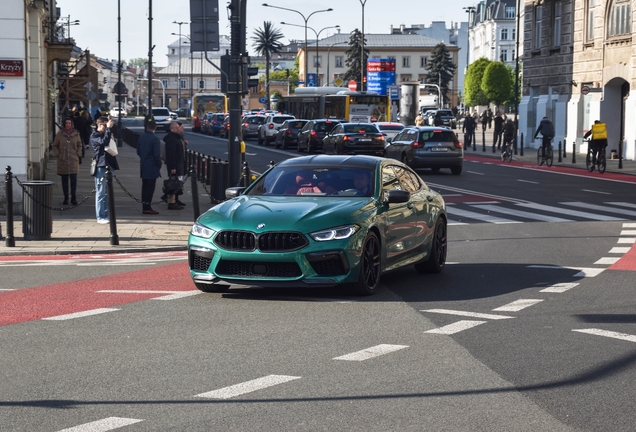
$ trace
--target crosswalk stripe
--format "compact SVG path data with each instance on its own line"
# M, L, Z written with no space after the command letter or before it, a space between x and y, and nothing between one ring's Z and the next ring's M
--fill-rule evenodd
M544 300L540 299L520 299L510 303L494 309L491 311L502 312L517 312L521 310L541 302Z
M603 221L620 221L626 219L602 215L568 209L535 203L529 202L524 203L518 203L517 205L524 207L531 208L537 210L547 211L552 213L563 214L569 216L574 216L583 218L587 219Z
M487 314L470 312L454 310L442 309L430 309L428 310L421 310L421 312L425 312L443 314L472 317L474 318L489 319L494 320L511 319L515 317L501 315Z
M631 247L614 247L607 253L611 253L624 254L630 251L631 249Z
M104 432L116 429L144 421L139 419L112 417L107 418L92 422L61 430L57 432Z
M622 230L620 234L620 236L636 235L636 230Z
M572 276L574 277L594 277L603 272L606 268L586 268L566 266L542 265L529 265L528 268L533 268L556 269L561 270L566 269L573 270L577 270L579 271Z
M569 222L573 220L568 219L545 215L529 212L511 209L509 208L492 205L483 205L474 205L472 206L483 210L501 213L525 218L547 222Z
M333 360L360 361L366 360L403 349L408 348L408 346L404 345L399 345L382 344L372 347L356 352L333 358Z
M591 328L589 329L573 329L572 331L594 335L612 338L623 340L631 342L636 342L636 336L628 334L598 329Z
M615 263L621 259L620 257L605 257L601 258L594 263L596 265L611 265Z
M270 375L263 377L245 382L204 393L199 394L194 397L197 397L216 399L228 399L258 390L259 390L301 378L296 376L274 375Z
M467 329L472 328L479 325L488 322L486 321L462 320L451 324L438 328L425 331L424 333L449 335L457 333Z
M562 293L579 285L579 283L558 283L544 289L540 290L540 292L555 293Z
M559 204L593 210L594 210L634 217L636 216L636 211L627 210L623 209L606 206L581 202L563 202Z
M101 314L111 312L118 311L121 309L111 308L100 308L96 309L90 310L85 311L62 315L50 317L42 318L44 320L54 320L59 321L72 319L79 318Z
M636 243L636 238L634 237L620 237L622 238L618 238L617 243L626 244L632 244Z
M623 228L636 228L636 223L624 223L623 226ZM633 206L636 208L636 205Z
M632 208L636 208L636 204L632 203L622 202L607 202L607 204L611 204L612 205L625 207ZM631 223L632 227L636 227L636 224L632 224Z
M459 209L451 206L447 206L447 213L454 216L465 217L473 219L484 222L499 224L518 223L522 222L503 218L499 218L491 215L474 212L466 210Z
M450 219L448 219L448 225L469 225L466 223L457 221Z

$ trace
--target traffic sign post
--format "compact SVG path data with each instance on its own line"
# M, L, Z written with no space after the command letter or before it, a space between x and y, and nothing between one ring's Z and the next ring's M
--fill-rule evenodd
M356 91L357 89L357 82L354 80L350 80L348 83L348 89L352 91Z
M307 87L316 87L317 85L317 75L314 73L308 73L307 76Z

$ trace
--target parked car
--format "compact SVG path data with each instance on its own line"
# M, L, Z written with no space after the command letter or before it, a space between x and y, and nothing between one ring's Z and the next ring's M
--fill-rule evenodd
M325 154L361 154L383 156L386 142L384 136L379 131L373 123L340 123L333 128L332 131L325 136L323 146L323 150Z
M176 112L177 116L181 118L188 118L190 114L190 109L186 108L179 108Z
M210 131L209 133L214 136L215 135L220 135L220 133L221 127L225 119L228 115L224 113L215 113L213 114L212 115L211 122Z
M295 117L291 115L272 114L268 114L264 123L259 127L258 134L258 145L269 145L270 142L274 141L277 132L280 126L285 120L294 119Z
M448 109L441 109L437 110L428 112L428 126L445 126L450 128L455 129L457 125L457 121L455 116L452 110Z
M286 159L267 171L248 187L233 187L226 190L227 201L213 207L199 217L192 227L188 241L188 264L195 287L204 292L224 292L234 284L266 287L315 288L336 286L353 289L358 295L371 295L378 289L380 278L385 272L413 264L417 271L438 273L444 270L447 254L447 215L444 201L440 194L430 189L415 172L398 161L372 156L335 156L317 155Z
M171 119L176 121L177 119L178 121L178 116L176 112L172 111L170 111L170 115Z
M242 120L242 127L243 139L253 138L258 136L259 127L265 122L266 117L261 115L246 115Z
M304 126L309 120L305 120L294 119L292 120L287 120L283 122L278 131L275 140L275 144L276 148L281 148L286 149L291 146L297 146L298 140L298 133Z
M405 126L400 123L386 122L379 122L374 124L378 129L384 135L387 142L390 142L399 132L403 130Z
M298 152L305 150L310 154L323 149L323 140L327 133L329 133L335 126L341 122L340 120L326 119L319 119L315 120L311 120L307 123L305 125L298 134L298 146L297 148Z
M424 127L407 127L385 146L385 157L396 159L413 168L430 168L436 172L443 168L449 168L454 176L462 173L464 151L463 146L451 128L426 126Z
M109 115L113 118L118 118L119 116L120 110L119 112L119 107L114 107L109 110ZM127 116L126 108L122 107L121 112L121 116L122 118L126 118Z
M215 113L209 112L205 114L204 115L200 121L200 125L201 133L206 134L211 134L210 128L211 126L211 121L212 115Z
M161 128L167 132L169 131L171 122L174 120L171 118L169 109L164 107L152 107L152 115L157 125L158 129Z

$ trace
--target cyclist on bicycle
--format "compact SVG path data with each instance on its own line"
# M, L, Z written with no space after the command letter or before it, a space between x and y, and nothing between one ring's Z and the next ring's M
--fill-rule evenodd
M535 140L540 132L542 136L542 147L541 155L542 159L545 159L545 151L548 146L551 145L551 141L555 134L554 124L545 116L544 116L539 125L534 135Z
M514 123L510 118L506 119L502 131L503 139L502 154L506 148L514 139L515 133L515 128Z
M606 124L596 120L589 131L584 134L584 138L588 138L591 134L591 139L589 142L589 149L592 150L592 165L593 167L596 163L598 153L608 145L607 140L607 131Z

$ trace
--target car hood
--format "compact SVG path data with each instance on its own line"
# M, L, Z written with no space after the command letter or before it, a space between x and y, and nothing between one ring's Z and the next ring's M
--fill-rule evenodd
M349 198L341 197L313 197L265 196L240 196L213 207L198 219L201 224L216 230L230 229L239 230L257 231L260 224L265 224L261 230L268 231L288 231L311 232L322 229L334 227L356 222L360 223L374 212L373 199L362 197Z

